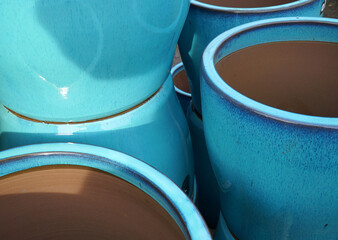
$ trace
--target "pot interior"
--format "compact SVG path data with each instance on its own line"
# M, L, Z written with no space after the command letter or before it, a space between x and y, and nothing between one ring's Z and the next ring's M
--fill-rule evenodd
M216 68L221 78L231 87L242 94L254 100L269 106L283 110L296 113L314 116L329 117L338 117L338 96L337 92L338 86L338 43L307 41L290 41L288 42L277 42L261 44L245 48L237 51L223 58L216 64Z
M105 172L86 167L74 166L63 166L58 165L54 166L35 168L19 172L0 178L0 239L12 240L17 239L41 240L46 239L145 239L185 239L181 230L168 213L151 197L133 185L119 178Z
M298 0L198 0L198 2L201 2L213 5L224 7L243 8L250 8L265 7L281 5L293 2L295 2Z
M182 70L177 73L173 78L174 84L176 87L182 91L187 93L191 93L191 92L188 79L186 72L184 68L182 68Z

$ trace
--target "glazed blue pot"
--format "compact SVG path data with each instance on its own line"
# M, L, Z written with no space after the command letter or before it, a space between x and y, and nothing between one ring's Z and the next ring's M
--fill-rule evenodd
M202 54L207 45L218 35L225 31L242 24L264 19L280 17L297 16L317 16L321 15L325 7L325 0L300 0L285 4L265 7L250 8L226 7L203 3L209 1L200 1L192 0L187 19L178 42L182 60L189 78L192 97L196 110L201 114L200 83L200 67ZM247 0L247 5L255 1ZM225 5L230 3L222 3Z
M0 41L0 50L1 54L0 65L0 102L9 108L21 114L37 120L62 122L91 120L109 116L124 111L140 103L152 95L163 84L170 70L177 42L189 8L190 0L148 0L140 1L108 0L84 1L72 0L6 0L0 2L0 32L4 34Z
M136 218L138 210L142 214L142 207L151 203L164 210L155 210L161 212L151 219L169 223L163 216L163 212L169 216L184 239L198 240L203 239L211 239L208 229L196 208L186 195L168 178L153 168L139 160L114 150L88 145L64 143L53 143L51 144L40 144L21 147L0 152L0 197L2 216L7 216L3 223L17 227L13 231L10 227L5 230L2 224L0 234L5 239L17 239L18 235L36 239L46 239L46 235L53 239L75 239L94 239L89 236L105 239L109 236L113 239L133 239L136 233L139 239L148 239L147 235L157 239L169 236L163 236L161 231L153 229L154 222L148 222L143 230L136 226L149 218L148 212L143 214L140 218ZM116 205L118 198L124 199L127 205L124 216L120 216L122 205ZM74 205L71 210L64 206L65 211L57 212L54 208L61 208L65 203ZM100 207L101 202L105 202L105 197L112 203ZM12 208L10 200L21 203ZM37 206L31 199L36 200L41 204ZM104 216L113 222L105 222ZM137 211L132 212L136 205L138 207ZM25 204L29 206L25 208L19 208ZM81 198L87 199L82 203ZM39 183L39 179L46 180ZM30 207L35 211L33 215ZM87 219L91 224L86 224ZM47 198L51 202L45 202ZM61 223L57 222L61 217ZM22 175L27 178L20 178ZM76 177L71 176L76 173ZM76 218L80 214L81 218Z
M198 208L209 227L215 229L219 218L220 208L220 198L219 189L216 178L214 174L208 154L205 139L203 126L203 122L200 115L194 111L194 107L191 101L187 113L187 119L191 135L193 149L194 155L195 169L195 173L197 182L197 192L196 205Z
M175 91L178 98L180 102L183 112L186 113L191 100L191 96L188 79L182 62L173 67L171 70L171 74L174 82Z
M140 105L121 114L102 119L95 121L72 123L67 124L50 122L39 122L17 115L2 106L0 109L0 150L3 150L15 147L29 144L55 142L70 142L83 143L101 146L117 150L133 156L146 162L169 177L186 192L189 196L193 197L195 193L194 186L194 168L193 157L190 134L185 117L181 109L174 90L171 76L169 76L165 83L156 94Z
M338 207L337 203L338 195L338 131L337 96L333 92L337 87L337 81L333 80L333 85L325 90L321 86L327 83L326 71L337 71L338 20L321 18L277 18L250 23L232 29L220 35L211 42L206 49L203 56L201 78L203 120L207 147L212 164L221 192L221 210L224 218L221 225L227 224L230 230L240 240L252 239L336 239L338 235ZM303 42L329 45L335 49L318 60L314 54L312 61L321 69L312 82L317 83L320 88L309 88L316 103L307 105L312 110L318 104L318 109L332 108L334 113L328 117L315 114L311 115L283 110L254 100L231 87L236 83L228 84L229 79L222 78L217 64L230 62L230 56L241 53L258 46L271 46L284 41ZM294 81L304 81L296 91L299 95L313 85L310 81L313 72L312 67L304 68L309 74ZM321 105L322 99L333 93L334 98L327 104ZM286 95L295 89L290 85L289 90L279 89ZM252 64L260 60L260 56L251 59ZM322 65L326 57L330 57L331 61ZM228 239L219 233L217 239ZM269 61L278 59L279 55L274 55ZM312 59L304 56L304 63ZM289 70L280 68L280 73ZM271 87L275 84L271 77ZM242 73L248 70L239 68ZM296 95L288 97L297 99ZM260 87L252 89L259 91ZM269 96L274 96L273 91ZM245 80L241 78L237 82Z

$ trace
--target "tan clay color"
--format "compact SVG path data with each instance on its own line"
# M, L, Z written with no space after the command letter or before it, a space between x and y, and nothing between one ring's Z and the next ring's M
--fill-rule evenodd
M78 239L84 240L101 239L142 239L185 239L178 226L164 209L149 196L128 182L104 172L84 167L68 166L35 168L0 178L0 239L13 240L23 239L28 240L71 240Z
M185 70L184 69L182 70L174 76L173 80L176 87L184 92L189 93L191 93L189 84L187 75Z
M219 61L216 65L217 71L224 81L233 88L242 94L261 103L280 109L296 113L315 116L330 117L338 117L338 43L331 43L304 41L291 41L289 42L267 43L246 48L233 53Z

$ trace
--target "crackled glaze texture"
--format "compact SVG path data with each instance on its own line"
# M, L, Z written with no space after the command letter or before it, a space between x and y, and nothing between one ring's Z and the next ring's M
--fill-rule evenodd
M214 174L208 154L205 139L203 126L203 122L200 115L194 111L193 106L191 101L187 113L187 119L191 135L194 155L195 168L195 172L197 183L197 193L198 193L197 197L196 204L203 217L207 223L210 228L216 228L219 216L220 210L220 198L219 189L216 178Z
M0 39L0 102L9 108L23 115L45 121L82 121L100 118L121 112L138 104L153 94L164 82L170 70L177 42L189 8L189 0L141 0L111 0L2 0L0 4L0 32L4 35Z
M194 166L190 135L188 126L184 115L180 108L180 105L176 97L171 76L169 76L165 83L155 95L142 104L122 114L95 121L67 124L43 122L38 122L18 116L9 111L5 107L0 106L0 150L36 143L57 142L71 142L84 143L107 147L113 149L129 154L146 162L169 177L191 197L194 193Z
M232 5L227 6L226 1L222 1L222 5L218 0L210 1L205 0L201 1L193 0L190 7L188 16L184 26L178 43L181 55L187 74L189 78L193 101L196 109L200 113L202 114L200 94L200 67L202 54L207 45L218 35L225 31L242 24L264 19L293 16L319 16L322 14L326 1L322 0L274 1L276 3L269 6L260 6L263 1L229 1L238 4L239 2L242 4L236 6ZM265 0L263 5L268 3Z
M211 240L208 230L197 210L192 203L178 187L166 177L148 165L134 158L113 150L87 145L58 143L60 144L40 144L11 149L0 153L0 238L8 240L25 239L152 239L185 239L198 240L201 238Z
M290 239L336 239L338 235L337 215L338 211L337 201L338 197L338 117L332 117L332 109L326 113L331 117L306 115L281 110L256 101L232 89L232 82L221 78L214 65L220 62L219 68L238 51L243 53L251 47L259 44L286 41L311 41L316 42L337 43L338 23L337 19L311 18L281 18L261 21L240 26L222 34L210 43L203 56L201 80L202 90L203 121L207 145L213 168L221 190L221 206L223 218L219 228L227 224L230 230L240 240L255 239L267 240ZM324 91L312 84L303 83L305 88L312 86L313 96L318 96L317 104L324 103L321 109L329 109L320 98L330 98L331 89ZM337 64L338 55L322 66L322 74L315 80L320 82L330 78L329 73ZM217 240L227 239L221 230L217 230ZM316 68L308 67L308 76L315 74ZM308 78L304 75L293 79L293 81L303 81ZM337 111L337 94L331 102ZM331 58L329 54L317 60L319 66L325 57ZM260 89L258 85L251 85L253 92ZM282 55L274 54L272 62ZM260 56L250 59L256 63ZM310 112L314 112L317 106L312 108L310 103ZM332 87L337 90L337 80ZM272 93L270 97L280 98ZM332 54L338 54L335 49ZM289 71L284 68L280 71ZM252 82L257 78L252 77Z

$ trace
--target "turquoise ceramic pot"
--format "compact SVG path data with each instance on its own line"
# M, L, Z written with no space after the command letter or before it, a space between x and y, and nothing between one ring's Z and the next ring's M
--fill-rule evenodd
M200 1L192 0L188 16L179 40L179 47L182 59L189 78L193 101L197 111L201 114L200 83L200 66L202 54L205 48L215 37L223 32L239 25L263 19L293 16L318 16L322 14L326 1L322 0L310 0L284 1L290 3L279 5L274 5L268 7L246 8L223 7L212 4L217 0L211 1L209 5L207 0ZM249 0L237 2L247 2L247 4L254 2L264 2L255 0L253 1ZM283 1L278 1L279 4ZM221 4L226 6L226 3Z
M180 102L183 112L186 113L191 100L191 95L189 85L189 81L185 72L185 70L182 62L173 67L171 70L171 73L174 83L176 94ZM188 92L187 90L188 87Z
M194 192L194 166L190 135L187 123L184 115L181 109L174 90L171 76L169 76L166 82L155 95L142 104L122 114L95 121L66 124L49 122L37 122L17 116L3 107L0 108L0 150L3 150L15 147L29 144L55 142L72 142L83 143L101 146L117 150L133 156L146 162L169 177L186 192L189 196L193 196Z
M338 235L338 225L337 221L338 207L337 203L338 195L338 118L296 113L278 109L258 102L236 91L221 78L215 67L216 63L240 49L259 44L284 41L313 41L329 44L335 44L335 50L331 53L337 55L338 20L321 18L280 18L260 21L240 26L223 33L210 43L203 55L201 78L203 121L208 150L212 165L221 190L221 209L224 219L232 233L239 239L336 239ZM318 101L332 91L326 90L316 99ZM330 66L320 65L322 69L322 77ZM314 80L324 84L324 80L319 77ZM336 63L329 63L334 71ZM311 89L314 97L318 89ZM324 62L325 58L314 60ZM330 88L337 89L337 83ZM337 96L331 103L337 103ZM302 87L298 92L303 92Z
M220 210L220 197L219 190L216 178L213 172L210 160L208 154L204 134L203 123L200 115L194 111L193 105L191 101L187 113L187 119L191 135L194 155L195 165L195 172L197 183L198 183L196 204L202 215L205 220L210 228L216 228L219 216Z
M140 103L152 95L163 84L170 70L177 42L189 8L189 0L142 0L116 0L112 1L104 0L91 1L87 0L5 0L0 2L0 31L3 35L0 40L0 102L9 108L21 114L38 120L63 122L92 120L112 115L128 109Z
M101 196L114 196L122 193L127 196L136 190L130 191L126 194L122 191L105 194L112 180L117 178L125 181L124 186L138 189L149 196L165 210L179 227L185 239L198 240L211 238L206 225L197 210L189 199L171 180L150 166L139 160L114 150L88 145L64 143L53 143L51 144L40 144L21 147L0 152L0 189L5 189L5 193L0 191L0 201L6 204L6 198L17 200L21 198L29 199L33 194L39 201L43 201L44 197L54 193L51 203L40 205L35 213L46 214L38 211L48 210L48 205L58 203L57 198L62 197L72 203L77 200L75 209L80 204L84 204L76 197L94 194L98 197L90 198L92 205L102 201ZM15 189L10 182L11 189L3 188L9 178L24 174L31 170L36 171L59 169L65 172L68 167L85 170L87 174L81 183L81 189L75 192L67 186L59 190L60 181L47 185L43 183L36 187L30 183L35 181L31 178L22 184L30 186L13 197ZM28 223L19 219L10 218L5 221L13 221L13 225L21 231L29 224L34 228L24 233L26 237L31 237L35 239L47 239L40 235L32 235L36 227L40 227L40 223L32 222ZM56 232L49 232L45 229L41 229L41 234L48 234L49 238L56 239L58 235L63 239L70 239L68 234L81 235L79 229L72 229L70 225L65 228L58 228ZM123 239L130 239L130 235L139 230L139 239L144 239L147 234L131 223L123 226L113 236L118 239L122 239L120 234L124 234ZM59 213L51 210L49 214L54 214L53 220L59 218L64 215L71 218L72 225L83 226L91 209L83 209L84 216L80 219L70 216L68 212ZM95 217L85 231L90 236L94 234L102 235L99 229L106 223L99 221L104 213L96 212ZM112 197L113 202L105 207L108 212L118 212L122 205L113 205L116 197ZM30 218L29 211L26 207L20 212L13 212L16 216ZM7 228L9 235L1 230L0 236L6 235L7 239L15 239L16 234ZM95 185L99 180L98 171L105 175L105 185ZM133 218L133 212L118 221L125 222L128 218L132 221L140 221ZM136 199L130 206L137 205L141 200ZM56 227L48 223L42 223L52 229ZM72 186L74 179L69 179L68 184ZM98 206L96 211L102 211L102 207ZM49 215L45 221L52 221ZM157 238L162 238L160 231ZM32 208L37 205L31 202ZM96 189L90 188L90 186L96 186ZM68 221L64 217L62 221ZM143 217L141 221L147 221ZM117 226L111 226L112 230ZM73 212L73 208L68 211ZM126 212L130 211L129 207ZM40 194L38 199L37 194Z

